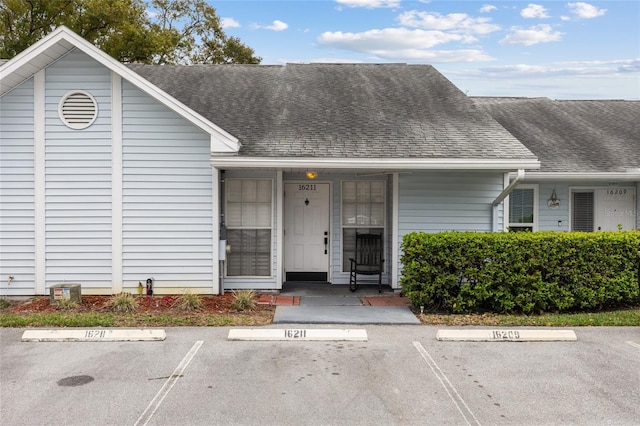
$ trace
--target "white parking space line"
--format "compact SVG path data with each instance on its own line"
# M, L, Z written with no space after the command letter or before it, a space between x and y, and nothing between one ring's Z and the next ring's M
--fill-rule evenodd
M135 426L141 425L142 426L146 425L160 406L164 399L181 376L203 343L203 341L197 341L195 343L176 368L173 373L167 380L149 404L145 410L136 422Z
M413 344L442 385L452 401L468 425L472 425L470 418L473 420L474 424L480 426L480 423L468 406L444 373L439 367L431 356L421 344L420 342L414 341Z
M626 343L638 349L640 349L640 344L636 343L632 341L626 341Z

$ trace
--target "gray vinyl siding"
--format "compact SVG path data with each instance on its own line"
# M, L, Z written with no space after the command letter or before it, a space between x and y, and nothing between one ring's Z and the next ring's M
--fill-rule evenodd
M551 183L545 182L539 184L538 201L538 231L569 231L569 212L570 186L575 186L575 184L559 183ZM548 207L548 201L554 189L560 202L559 206L553 210Z
M84 289L111 289L112 247L111 206L111 83L109 71L80 51L74 51L46 69L45 108L45 165L46 185L45 189L46 287L63 282L79 282ZM60 101L70 90L83 90L89 92L98 102L98 119L89 127L82 130L75 130L64 125L59 116L58 107Z
M432 232L451 231L478 231L487 232L492 231L492 202L501 192L503 188L503 178L502 173L456 173L435 172L425 173L401 174L399 178L399 237L414 231ZM500 209L498 229L502 229L503 214Z
M145 282L146 278L153 278L156 291L162 293L162 289L189 288L203 292L211 292L219 283L213 281L213 254L219 242L213 240L212 169L209 162L210 154L210 137L126 81L123 84L123 287L128 288L135 287L139 281Z
M0 98L0 290L0 295L25 294L34 294L35 257L34 180L34 119L33 80L32 78ZM7 282L9 276L13 276L14 280L9 286Z

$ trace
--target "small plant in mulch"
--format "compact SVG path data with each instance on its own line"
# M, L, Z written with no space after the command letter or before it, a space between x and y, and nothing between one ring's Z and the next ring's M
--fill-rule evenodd
M74 300L70 299L60 299L56 301L57 310L68 311L72 310L78 307L78 303Z
M183 294L177 297L173 304L173 307L181 311L185 311L189 312L194 311L198 311L202 309L202 299L199 295L192 292L191 290L187 289Z
M127 292L123 292L116 295L112 296L108 303L110 310L116 312L129 313L133 312L137 309L138 305L138 300L134 298L132 294Z
M242 290L237 292L233 290L233 300L231 304L231 308L240 311L252 310L257 306L256 297L256 293L252 290Z
M4 297L0 297L0 310L6 309L7 308L11 306L11 302L6 298Z

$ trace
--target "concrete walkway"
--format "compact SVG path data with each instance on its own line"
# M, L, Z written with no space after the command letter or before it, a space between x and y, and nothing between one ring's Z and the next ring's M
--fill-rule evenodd
M420 322L408 307L394 306L282 306L277 306L273 321L274 324L390 324L420 324Z
M395 293L388 287L384 288L382 293L378 293L376 285L363 285L355 292L350 292L347 286L332 285L327 283L303 282L299 283L286 283L280 295L270 296L275 303L276 308L273 324L421 324L409 308L410 303L407 298Z

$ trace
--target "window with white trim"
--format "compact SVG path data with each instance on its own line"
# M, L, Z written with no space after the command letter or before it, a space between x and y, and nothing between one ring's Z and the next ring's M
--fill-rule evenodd
M227 242L231 248L226 258L227 276L271 276L272 272L271 263L272 207L272 180L268 179L227 179L226 180L226 206L225 213L227 232Z
M373 233L382 235L384 243L385 215L385 181L342 181L342 212L341 216L342 234L342 266L343 272L348 272L350 265L349 258L355 257L355 239L356 233Z
M538 201L537 203L538 195L537 196L538 189L538 185L520 185L509 194L508 230L516 232L527 231L536 231L537 227Z

